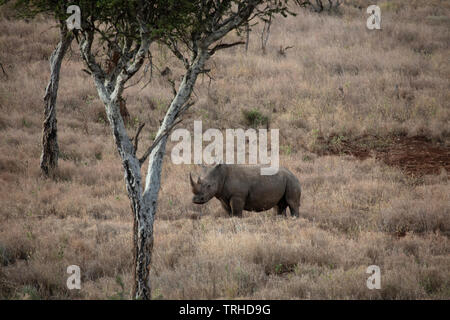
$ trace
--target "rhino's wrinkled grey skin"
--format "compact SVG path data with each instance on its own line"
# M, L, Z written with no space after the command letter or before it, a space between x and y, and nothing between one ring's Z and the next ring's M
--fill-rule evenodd
M278 214L285 214L288 206L291 214L298 217L299 213L301 190L300 184L295 175L285 168L280 167L278 173L274 175L261 175L260 172L261 167L254 165L237 165L219 164L207 169L204 175L195 182L190 174L190 180L194 196L192 201L197 204L204 204L214 197L221 201L222 205L230 215L242 217L242 210L253 211L263 211L276 207Z

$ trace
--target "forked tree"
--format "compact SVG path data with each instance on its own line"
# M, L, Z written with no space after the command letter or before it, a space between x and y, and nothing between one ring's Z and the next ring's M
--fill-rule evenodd
M234 30L240 30L256 18L269 18L276 14L288 15L288 0L160 0L150 1L140 0L83 0L69 2L81 8L81 30L77 30L74 35L84 62L91 75L100 99L104 103L115 145L122 162L126 187L134 218L134 275L133 298L140 299L151 299L150 269L153 246L153 229L161 181L161 173L166 146L168 133L180 120L183 113L194 104L190 100L198 75L207 72L205 68L208 59L218 51L244 42L240 41L229 43L222 42L225 36ZM128 134L120 110L120 104L126 84L142 67L153 42L164 43L183 64L185 71L152 144L139 157L137 153L139 136L143 128L141 125L132 139ZM61 12L52 9L55 5L62 3L68 6L68 1L46 0L20 0L28 6L37 6L61 19ZM101 57L109 54L108 50L119 52L117 63L112 70L106 70L101 61ZM144 183L141 167L148 158L149 163Z

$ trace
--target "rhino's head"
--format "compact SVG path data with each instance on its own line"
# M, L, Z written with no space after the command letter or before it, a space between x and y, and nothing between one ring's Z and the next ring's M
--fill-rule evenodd
M211 168L207 169L203 177L199 176L197 182L194 182L194 179L192 178L192 174L190 174L190 181L194 195L192 201L197 204L202 204L207 202L216 195L223 181L223 174L221 169L222 164L219 164Z

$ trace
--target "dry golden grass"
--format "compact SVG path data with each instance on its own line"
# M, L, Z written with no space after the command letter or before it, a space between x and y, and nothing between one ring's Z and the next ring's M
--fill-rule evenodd
M242 219L228 218L216 199L203 206L192 205L188 176L195 166L176 166L166 157L155 230L152 278L154 298L167 299L231 298L270 299L450 299L450 191L447 172L432 176L414 177L372 159L359 161L347 156L318 156L314 153L322 148L317 137L335 135L351 138L366 134L385 136L402 133L411 136L422 134L448 145L450 132L449 85L450 8L445 1L378 1L383 11L382 32L370 32L365 27L366 13L351 5L343 7L340 15L318 15L302 11L298 16L275 21L266 56L260 53L258 26L252 34L248 55L241 47L219 52L210 63L215 81L200 77L195 92L197 102L183 123L191 129L194 119L202 119L204 127L226 128L247 127L247 122L240 110L257 110L269 119L271 128L280 128L281 163L296 174L303 186L299 220L275 216L273 212L245 213ZM58 104L60 154L59 169L53 181L40 177L39 164L43 94L49 74L47 59L58 40L57 31L44 17L28 22L10 19L11 12L3 9L0 13L0 60L9 76L0 75L0 299L129 299L131 289L132 219L121 167L101 105L91 79L83 72L75 45L63 64ZM132 117L129 127L132 136L139 122L147 122L141 145L149 144L171 97L171 88L160 76L156 76L144 91L138 85L126 90L127 105ZM82 290L66 289L66 267L73 264L81 266ZM381 290L367 290L365 269L372 264L381 266ZM155 64L162 69L176 60L165 50L154 46ZM276 53L280 46L294 45L284 58ZM182 73L182 66L171 67L175 80ZM365 1L348 1L352 4L365 6Z

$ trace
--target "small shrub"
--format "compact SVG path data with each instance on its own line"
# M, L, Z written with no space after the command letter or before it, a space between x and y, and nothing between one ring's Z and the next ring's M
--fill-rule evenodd
M260 125L265 125L267 126L269 122L269 118L256 109L253 109L249 110L244 110L242 111L246 124L253 127L256 127Z

